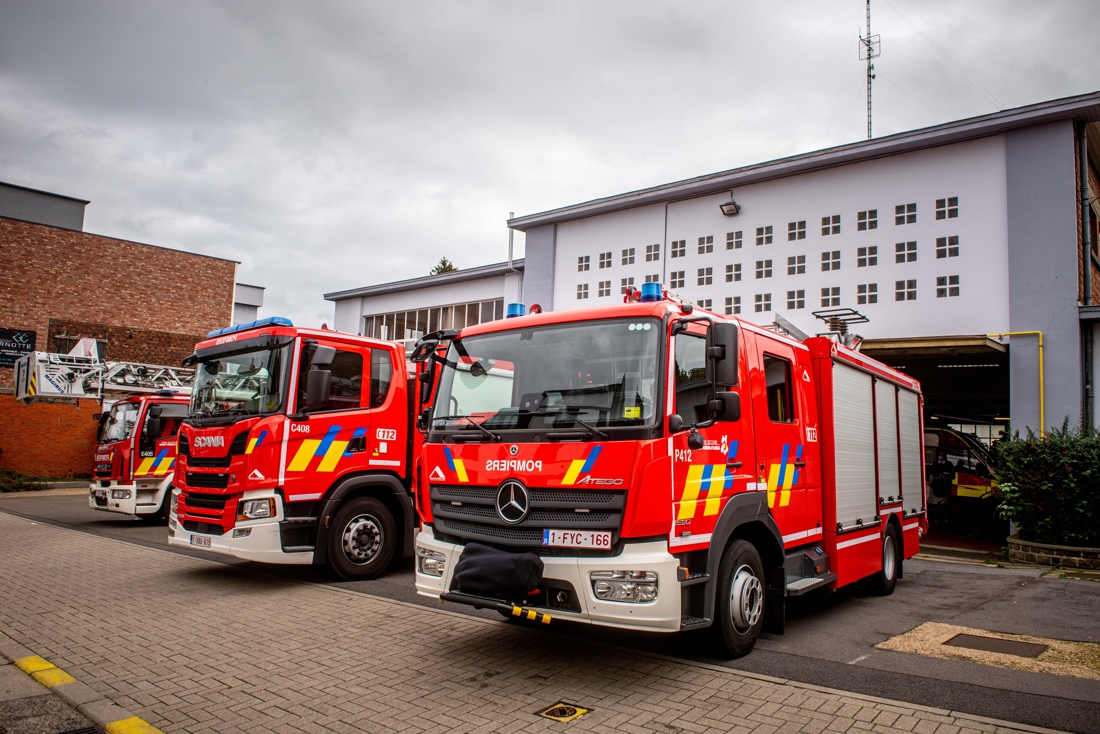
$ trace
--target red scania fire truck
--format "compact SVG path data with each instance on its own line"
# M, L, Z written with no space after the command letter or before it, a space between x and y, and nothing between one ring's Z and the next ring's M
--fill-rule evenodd
M420 436L411 430L410 382L403 350L398 344L333 331L295 328L288 319L273 317L210 333L186 362L197 367L189 416L181 429L169 534L170 545L200 548L258 562L327 565L345 579L367 579L382 573L395 552L412 556L415 521L410 470Z
M668 632L710 627L731 656L749 653L762 630L783 632L786 598L867 579L885 594L892 593L905 559L916 555L925 521L921 396L918 382L825 336L797 340L749 323L700 310L647 283L639 303L530 315L425 336L412 357L427 362L435 396L417 423L426 431L418 506L422 525L416 541L418 593L538 621L554 616L598 625ZM494 586L493 572L513 573L524 554L534 554L543 564L537 587L508 595L468 591ZM455 576L473 547L478 555Z

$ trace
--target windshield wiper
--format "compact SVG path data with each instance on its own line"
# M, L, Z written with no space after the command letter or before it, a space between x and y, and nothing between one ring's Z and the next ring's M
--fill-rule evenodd
M497 434L490 431L486 428L472 419L470 416L464 416L449 415L447 416L433 416L431 420L450 420L463 419L468 421L473 426L492 441L500 441L501 437Z
M611 437L605 432L581 419L577 416L565 410L538 410L536 411L521 411L519 415L557 416L563 415L571 419L577 424L583 427L588 432L589 438L593 435L597 436L606 441Z

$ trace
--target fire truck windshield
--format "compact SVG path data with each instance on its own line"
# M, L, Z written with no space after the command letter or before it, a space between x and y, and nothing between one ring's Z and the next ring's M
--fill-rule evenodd
M271 349L258 349L234 354L213 356L200 362L197 367L190 411L191 417L210 417L234 414L256 415L276 413L283 408L285 394L283 373L288 360L288 346Z
M115 403L100 428L99 443L111 443L126 440L131 437L138 415L139 404L131 402Z
M487 429L577 430L581 427L630 427L652 425L656 414L658 369L661 322L651 318L580 322L498 332L455 339L448 350L433 414L432 430L477 430L472 421Z

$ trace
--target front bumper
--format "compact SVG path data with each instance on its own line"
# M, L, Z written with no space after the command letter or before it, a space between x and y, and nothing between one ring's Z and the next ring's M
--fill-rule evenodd
M538 611L556 618L625 629L673 632L681 628L681 594L677 575L678 559L669 553L666 540L640 543L627 543L620 555L612 557L542 557L544 565L544 578L569 582L574 587L581 612L553 608L533 607ZM654 571L658 577L658 598L652 603L631 603L599 600L593 593L590 572L607 570ZM437 598L443 593L450 590L454 568L464 547L436 539L431 527L425 526L415 539L417 547L442 553L446 558L444 575L439 577L422 574L417 566L415 581L418 594Z
M155 514L160 507L160 500L170 484L169 478L158 482L139 481L125 484L112 480L108 487L103 487L100 482L93 482L89 488L89 506L93 509L134 516ZM129 497L115 498L113 492L129 492ZM104 498L97 503L96 490L105 493Z
M312 565L314 557L314 551L289 553L283 551L279 522L283 517L280 499L276 497L276 517L268 520L241 521L223 535L193 533L185 529L174 512L170 515L169 530L169 545L213 552L255 562L294 565ZM273 492L266 490L245 492L243 499L256 499L275 496ZM246 537L234 537L234 530L249 529ZM191 538L209 539L210 546L196 544Z

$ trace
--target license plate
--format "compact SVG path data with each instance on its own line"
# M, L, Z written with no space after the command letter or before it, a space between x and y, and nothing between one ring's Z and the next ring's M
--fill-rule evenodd
M542 545L550 547L585 548L611 549L612 532L608 531L583 531L544 529Z
M209 537L205 537L192 535L190 539L190 544L194 546L210 548L212 539Z

